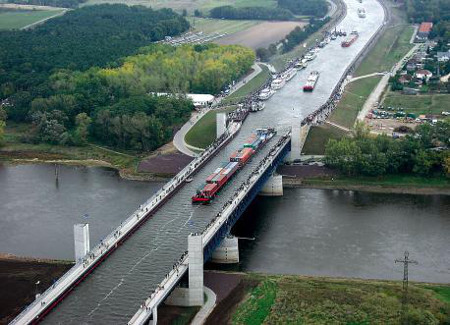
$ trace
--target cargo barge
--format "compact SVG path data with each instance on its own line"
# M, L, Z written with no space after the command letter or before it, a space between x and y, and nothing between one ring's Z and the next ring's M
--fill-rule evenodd
M352 45L357 39L359 35L357 31L352 31L347 39L344 40L341 44L342 47L348 47Z
M313 91L318 79L320 74L319 73L318 71L312 71L308 77L307 81L303 88L303 91Z
M232 154L229 158L229 161L225 163L206 178L205 183L198 188L196 193L192 198L192 203L201 203L206 204L211 202L217 194L231 179L241 168L243 168L256 152L262 148L266 142L270 140L275 135L275 131L272 127L265 129L258 129L248 138L243 146Z

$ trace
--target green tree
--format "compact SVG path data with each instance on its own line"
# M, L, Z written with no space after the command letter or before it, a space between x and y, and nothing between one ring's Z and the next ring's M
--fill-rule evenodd
M76 116L75 121L75 138L74 140L75 144L79 145L83 145L87 144L87 139L89 132L89 128L91 124L92 120L86 113L81 113Z
M6 124L6 122L2 120L0 120L0 145L3 145L4 137L4 132Z

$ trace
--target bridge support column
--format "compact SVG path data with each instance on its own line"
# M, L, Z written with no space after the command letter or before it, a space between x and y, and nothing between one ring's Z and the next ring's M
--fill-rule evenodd
M165 303L169 305L184 306L184 307L197 306L202 306L204 302L204 291L203 278L204 264L202 234L190 234L188 238L189 269L188 272L189 288L177 287L166 300Z
M282 175L272 175L267 181L259 193L260 196L283 196L283 188Z
M74 227L74 236L75 258L76 263L80 260L89 252L90 248L90 247L89 224L86 223L82 224L75 224Z
M228 264L239 263L239 253L238 238L234 236L228 235L230 236L225 237L221 243L212 254L212 262L217 263L224 264Z
M217 113L216 116L216 138L218 138L223 134L224 134L227 128L226 126L226 122L227 118L226 117L226 113Z
M302 150L310 129L310 125L306 124L302 126L301 126L297 123L292 126L291 141L291 151L289 155L287 160L289 161L293 161L300 158Z
M157 325L157 308L156 306L152 309L152 313L151 318L148 323L148 325Z

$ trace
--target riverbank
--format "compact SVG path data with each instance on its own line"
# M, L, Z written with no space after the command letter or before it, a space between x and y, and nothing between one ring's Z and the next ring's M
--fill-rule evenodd
M402 281L371 280L299 276L290 276L234 273L239 282L226 298L219 302L205 324L217 324L217 316L221 315L222 322L237 324L279 324L294 323L317 324L344 323L361 324L376 322L382 324L389 324L398 323L402 297ZM410 323L419 324L433 324L449 322L450 317L450 285L441 285L409 282L409 295L408 316ZM232 273L217 273L229 278Z
M35 294L43 291L50 286L72 266L72 262L20 257L8 254L0 254L0 282L2 283L0 291L0 324L8 324L23 308L34 300Z

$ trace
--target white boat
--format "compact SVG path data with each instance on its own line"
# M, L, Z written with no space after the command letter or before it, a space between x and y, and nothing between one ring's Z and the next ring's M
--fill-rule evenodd
M193 178L191 177L188 178L184 181L187 183L191 183L193 180Z
M296 62L294 66L294 68L298 70L302 70L302 69L306 68L306 61L304 62Z
M314 89L320 74L318 71L312 71L308 77L307 81L303 88L303 91L313 91Z
M310 61L314 60L317 56L315 53L307 53L304 58L308 61Z
M286 80L280 76L276 78L271 82L271 88L275 90L281 89L285 84L286 82Z
M292 68L289 69L285 72L283 73L283 77L287 83L288 80L289 81L296 75L297 71L296 69Z
M258 98L261 100L268 100L276 92L269 87L264 89L259 93Z
M253 102L252 103L250 109L251 112L255 112L262 111L265 107L265 103L260 101L255 101Z
M357 11L359 19L360 18L365 18L366 16L366 14L365 9L361 8L360 7Z

